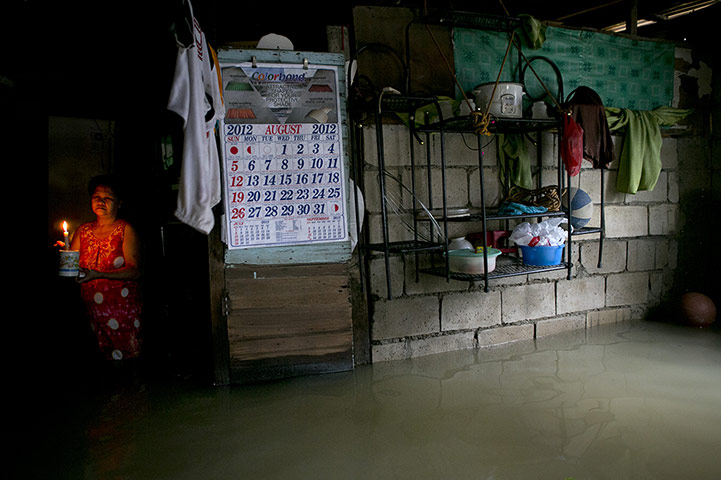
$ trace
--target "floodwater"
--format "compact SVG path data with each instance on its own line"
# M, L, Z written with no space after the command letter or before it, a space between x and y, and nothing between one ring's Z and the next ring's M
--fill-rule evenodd
M358 367L355 371L290 379L258 385L223 387L201 386L177 382L154 382L91 395L67 395L65 405L31 430L14 453L17 478L28 479L406 479L630 479L721 479L721 332L716 328L701 329L661 323L628 322L488 349L464 351Z

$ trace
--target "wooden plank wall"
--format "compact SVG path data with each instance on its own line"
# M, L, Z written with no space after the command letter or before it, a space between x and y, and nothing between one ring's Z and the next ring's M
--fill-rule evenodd
M229 306L227 320L231 383L245 383L304 374L349 370L353 368L353 333L350 291L350 278L347 264L318 264L314 265L235 265L226 267L225 277Z

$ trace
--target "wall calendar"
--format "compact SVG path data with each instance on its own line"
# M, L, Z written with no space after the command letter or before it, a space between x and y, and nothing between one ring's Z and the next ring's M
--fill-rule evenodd
M224 99L226 114L221 133L225 189L225 228L227 248L244 248L295 245L326 242L343 241L348 238L343 147L339 112L338 77L337 67L248 63L221 66Z

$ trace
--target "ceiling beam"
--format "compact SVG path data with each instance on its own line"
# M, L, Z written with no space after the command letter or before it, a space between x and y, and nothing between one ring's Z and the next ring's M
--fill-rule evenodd
M627 18L626 23L626 31L628 34L635 35L637 34L638 20L638 0L629 0L629 9Z

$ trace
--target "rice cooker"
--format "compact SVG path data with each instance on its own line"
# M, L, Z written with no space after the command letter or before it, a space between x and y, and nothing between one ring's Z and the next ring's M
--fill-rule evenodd
M519 83L507 82L499 82L497 87L495 81L477 86L471 91L475 98L475 102L477 106L481 111L485 111L490 102L489 114L496 117L517 118L522 118L522 107L523 85Z

